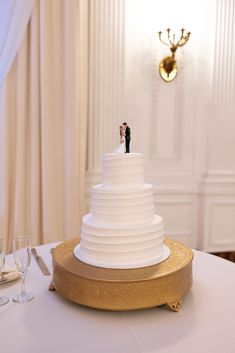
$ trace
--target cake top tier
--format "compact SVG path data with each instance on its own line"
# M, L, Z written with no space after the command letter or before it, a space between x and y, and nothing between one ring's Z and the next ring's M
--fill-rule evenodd
M127 153L119 154L113 153L103 154L102 160L127 160L139 158L143 159L143 154L141 153Z
M102 183L104 188L109 189L135 189L143 186L144 182L144 176L143 155L140 153L133 153L117 154L111 153L103 155L102 160Z

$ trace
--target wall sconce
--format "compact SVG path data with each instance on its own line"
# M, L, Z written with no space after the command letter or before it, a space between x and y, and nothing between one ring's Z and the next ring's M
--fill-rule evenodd
M171 31L168 27L167 32L167 43L166 41L162 39L162 32L160 31L158 32L159 36L159 40L165 45L170 46L171 56L166 56L168 57L163 58L159 65L159 71L160 75L164 81L169 82L173 80L176 77L178 69L176 63L175 54L178 47L181 47L185 45L189 39L191 33L189 32L185 34L185 29L181 29L181 35L180 39L176 42L175 38L175 34L171 35Z

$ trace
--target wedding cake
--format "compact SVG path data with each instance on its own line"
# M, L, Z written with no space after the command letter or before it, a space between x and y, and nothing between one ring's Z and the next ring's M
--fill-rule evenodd
M153 187L149 184L144 183L144 178L143 155L140 153L131 153L119 154L111 153L103 155L102 162L102 184L97 185L92 188L92 205L91 212L83 217L82 223L81 240L79 245L75 247L74 252L75 256L81 261L94 266L117 269L126 269L150 266L164 261L170 254L169 248L163 243L164 237L163 218L154 214Z

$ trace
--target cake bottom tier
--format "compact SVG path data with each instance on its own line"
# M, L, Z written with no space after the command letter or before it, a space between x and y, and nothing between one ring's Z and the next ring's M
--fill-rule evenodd
M104 254L99 253L100 257L94 255L94 250L90 257L83 251L81 251L81 247L79 243L74 249L74 254L77 259L83 262L93 266L105 268L116 269L129 269L140 268L155 265L160 263L167 259L170 255L170 249L165 244L161 244L161 245L158 251L155 251L155 249L151 249L151 257L149 257L149 253L147 251L145 255L140 257L138 253L134 252L126 252L124 257L123 255L121 259L115 253L111 253L106 259Z
M153 265L162 262L170 255L170 251L164 244L164 236L163 221L161 217L157 215L155 215L150 223L146 226L133 225L128 227L120 227L108 224L100 226L94 222L91 214L87 214L83 219L83 221L80 244L75 248L74 253L76 257L83 262L94 266L106 268L121 269L139 268Z

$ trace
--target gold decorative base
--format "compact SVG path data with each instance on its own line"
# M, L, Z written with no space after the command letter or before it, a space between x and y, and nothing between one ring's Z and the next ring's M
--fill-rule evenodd
M169 57L166 57L160 62L159 67L159 72L162 79L166 82L171 82L176 77L178 70L175 59L171 56L167 56Z
M79 239L77 238L62 243L53 250L53 277L52 284L56 291L65 298L82 305L94 308L108 310L130 310L147 308L167 304L172 311L180 311L183 296L190 288L192 284L192 267L193 253L191 249L178 242L167 238L164 243L171 249L171 254L169 258L159 264L147 267L135 269L111 269L95 267L84 263L75 258L73 251L75 246L79 243Z

